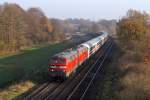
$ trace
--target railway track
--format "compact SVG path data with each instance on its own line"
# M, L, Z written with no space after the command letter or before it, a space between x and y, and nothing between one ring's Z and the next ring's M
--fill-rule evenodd
M85 63L82 65L77 73L77 75L75 75L71 76L71 77L62 83L50 82L45 83L41 85L34 91L29 95L21 99L26 100L64 100L69 99L67 100L72 100L73 96L74 98L75 91L78 91L79 85L80 84L83 82L83 77L88 76L88 77L90 76L86 73L89 73L88 69L89 70L95 69L95 70L97 69L93 67L97 65L98 65L99 60L102 59L103 56L106 51L110 46L111 44L111 40L107 40L109 41L96 53ZM96 76L96 74L92 75L94 76ZM92 66L91 63L94 63ZM90 84L92 83L90 80ZM95 59L96 59L98 60L95 61ZM86 93L85 91L84 96ZM90 86L89 84L88 87ZM86 91L88 90L87 88ZM94 60L92 60L93 58ZM93 74L89 74L91 75ZM92 80L94 80L93 78ZM85 67L86 66L88 67Z
M110 51L112 44L110 43L104 51L95 62L85 74L80 76L75 79L61 92L54 98L49 97L45 99L48 100L83 100L85 95L94 79L102 66L104 62L107 57L109 51Z
M101 57L97 63L96 65L95 63L95 67L94 65L92 69L91 67L91 71L90 69L88 73L87 71L87 73L80 82L73 90L66 99L67 100L84 100L84 97L86 97L87 91L88 91L90 87L97 75L100 71L102 67L102 66L110 52L111 48L112 48L113 44L110 44L110 48L109 46L108 48L105 52L103 56ZM61 100L59 99L61 98L57 99L57 100Z

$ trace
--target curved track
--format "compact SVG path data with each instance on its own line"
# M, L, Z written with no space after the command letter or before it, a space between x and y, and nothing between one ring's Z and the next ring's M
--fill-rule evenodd
M82 65L76 75L71 76L71 77L62 83L50 82L45 83L41 85L34 91L29 95L28 96L23 98L23 100L67 100L76 100L80 99L80 100L84 99L84 95L85 96L88 89L92 83L92 82L96 76L100 69L107 57L108 53L112 46L112 41L111 39L107 41L98 52L93 55L88 61L83 64ZM82 89L80 88L84 86L84 89ZM96 67L97 66L99 67Z

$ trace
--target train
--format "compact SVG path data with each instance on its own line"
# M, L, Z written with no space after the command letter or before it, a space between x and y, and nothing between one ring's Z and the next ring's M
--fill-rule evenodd
M99 32L99 35L96 37L90 40L80 44L73 48L72 48L65 50L64 51L57 54L56 54L50 58L48 65L48 75L52 78L58 78L65 79L69 77L72 73L76 71L79 66L80 68L80 65L87 61L91 56L92 55L97 52L99 48L100 49L103 44L108 40L108 36L109 37L107 32Z

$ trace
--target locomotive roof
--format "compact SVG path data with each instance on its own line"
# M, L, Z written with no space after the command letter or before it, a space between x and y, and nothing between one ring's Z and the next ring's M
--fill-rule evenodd
M77 49L75 48L70 48L72 49L68 49L53 56L60 58L69 58L76 55L77 51Z

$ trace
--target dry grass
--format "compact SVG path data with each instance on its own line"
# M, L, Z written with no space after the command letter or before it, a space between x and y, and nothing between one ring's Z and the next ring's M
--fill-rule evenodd
M119 64L119 66L122 71L125 72L125 75L121 78L120 79L121 84L123 85L124 89L119 92L120 99L123 100L150 100L150 64L146 64L143 62L137 62L133 61L136 60L131 58L133 57L130 53L125 55L120 59Z
M16 51L0 51L0 57L9 55L16 54L18 52Z
M11 86L5 89L1 90L0 91L0 100L11 100L17 96L27 91L35 85L34 83L30 81L25 81L27 82L22 82Z
M121 50L113 50L115 51L112 56L112 60L109 64L109 65L104 67L104 69L103 78L96 83L98 84L97 87L98 87L97 92L98 90L96 98L98 100L150 100L150 60L146 63L143 61L138 61L139 58L136 58L135 54L133 51L129 51L125 53L119 52Z

